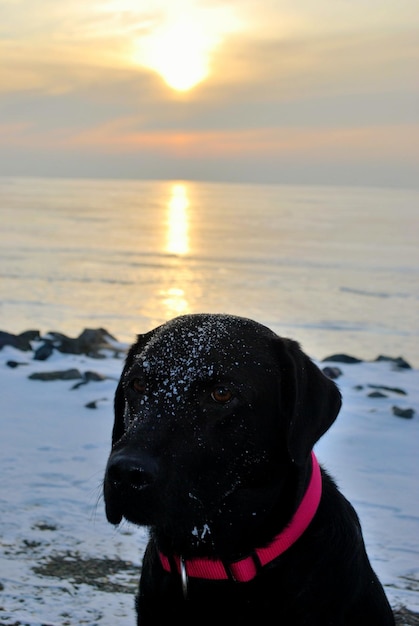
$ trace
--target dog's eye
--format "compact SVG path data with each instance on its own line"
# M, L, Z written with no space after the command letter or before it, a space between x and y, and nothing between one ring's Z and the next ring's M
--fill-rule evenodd
M146 386L145 381L139 378L135 378L130 382L130 386L136 393L140 394L144 394L146 390Z
M233 396L232 391L228 387L221 385L214 387L211 393L211 397L214 401L218 403L225 404L230 401Z

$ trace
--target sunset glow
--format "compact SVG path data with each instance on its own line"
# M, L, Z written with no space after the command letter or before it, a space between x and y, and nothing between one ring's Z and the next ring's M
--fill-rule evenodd
M366 3L361 0L343 3L307 0L300 3L270 0L262 5L245 2L194 0L158 0L146 4L132 0L95 0L88 2L57 3L52 0L32 0L24 6L15 0L2 0L0 87L2 102L0 117L0 158L2 175L113 177L187 181L191 180L319 183L418 186L419 121L417 67L419 53L417 0L405 0L401 3Z

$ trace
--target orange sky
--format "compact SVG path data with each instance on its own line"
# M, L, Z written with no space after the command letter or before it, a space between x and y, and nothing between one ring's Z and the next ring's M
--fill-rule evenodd
M307 0L299 2L267 0L263 12L251 2L179 0L155 1L144 10L133 0L57 3L52 0L0 0L0 175L91 176L309 183L417 186L419 182L419 13L416 0L335 2Z

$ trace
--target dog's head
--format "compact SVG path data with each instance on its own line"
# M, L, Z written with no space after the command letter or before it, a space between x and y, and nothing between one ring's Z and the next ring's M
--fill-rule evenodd
M321 372L293 340L281 338L267 327L246 318L219 314L193 314L179 317L139 337L130 350L115 394L115 418L112 449L105 474L104 491L108 521L118 524L123 517L135 523L149 526L172 542L174 551L185 554L190 546L217 549L221 534L228 537L237 536L237 526L245 533L267 515L283 496L283 510L295 505L287 494L291 475L309 464L310 453L315 443L334 421L340 409L341 397L336 385Z

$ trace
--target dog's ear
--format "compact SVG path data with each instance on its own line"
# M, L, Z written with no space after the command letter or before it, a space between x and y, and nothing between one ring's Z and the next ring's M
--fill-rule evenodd
M121 375L115 392L114 401L114 422L112 434L112 447L123 436L125 429L125 397L123 387L124 378L127 372L132 366L136 360L136 356L144 345L145 345L154 331L150 331L149 333L138 335L137 340L129 349Z
M278 345L279 353L279 363L281 374L281 391L280 410L286 421L288 449L291 459L296 463L300 465L306 461L315 443L325 433L335 420L341 407L341 395L335 383L324 375L321 371L301 349L298 343L289 339L279 339Z

